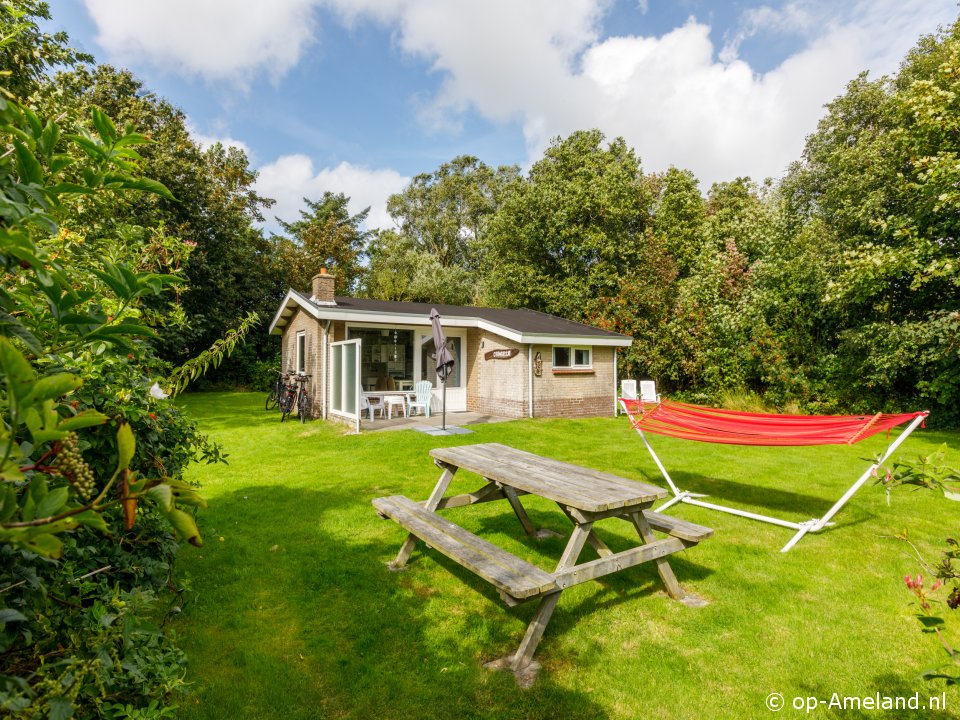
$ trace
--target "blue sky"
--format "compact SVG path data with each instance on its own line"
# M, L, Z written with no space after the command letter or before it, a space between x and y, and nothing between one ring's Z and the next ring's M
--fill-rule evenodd
M370 226L391 226L384 202L416 173L429 172L458 154L473 154L489 164L517 164L527 169L553 138L581 128L600 127L610 138L622 134L635 149L648 173L674 165L694 170L704 190L713 182L746 174L757 179L780 175L795 158L829 102L863 69L877 75L893 72L917 38L957 19L955 0L728 2L689 0L170 0L52 0L53 28L67 30L73 43L102 61L129 68L153 90L184 110L197 140L241 145L259 171L258 190L277 201L272 214L294 220L304 195L316 199L325 189L350 195L354 211L371 206Z

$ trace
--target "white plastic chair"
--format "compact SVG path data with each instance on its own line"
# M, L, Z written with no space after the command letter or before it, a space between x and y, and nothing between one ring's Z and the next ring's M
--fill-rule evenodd
M413 417L415 408L422 408L426 417L430 417L431 413L432 392L433 387L431 382L424 380L416 383L415 388L415 400L410 402L408 406L408 414Z
M661 398L656 389L656 385L655 381L649 380L644 380L639 382L640 388L640 398L642 402L655 404L661 402Z
M637 389L637 381L632 379L631 379L621 381L621 392L620 396L621 400L638 400ZM618 405L618 412L621 414L627 411L621 401Z
M374 419L374 414L376 410L380 411L381 418L384 418L384 404L382 398L368 398L365 394L361 392L361 397L360 401L361 405L361 414L366 410L369 414L369 418L372 422Z

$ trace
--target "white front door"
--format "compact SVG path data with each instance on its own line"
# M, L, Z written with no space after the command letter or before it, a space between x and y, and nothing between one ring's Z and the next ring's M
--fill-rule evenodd
M466 386L467 382L466 349L467 340L465 331L445 331L448 345L455 359L454 367L446 382L446 409L453 412L466 411ZM443 406L443 385L436 376L435 354L432 332L418 331L415 346L415 380L429 380L433 385L433 411L439 413Z

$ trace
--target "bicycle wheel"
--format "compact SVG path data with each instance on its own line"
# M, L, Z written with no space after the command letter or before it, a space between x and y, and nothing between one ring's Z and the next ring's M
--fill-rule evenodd
M276 408L278 405L278 399L275 387L274 389L272 387L267 396L265 404L265 409L270 410Z
M300 396L298 404L298 413L301 423L305 423L310 414L311 403L309 398L305 393Z
M281 415L280 421L283 422L288 414L291 412L293 403L293 395L287 391L280 400L279 407L280 407Z

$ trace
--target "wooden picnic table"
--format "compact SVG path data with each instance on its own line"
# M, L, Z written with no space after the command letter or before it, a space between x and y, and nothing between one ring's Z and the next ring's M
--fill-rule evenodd
M654 562L669 597L680 600L685 596L666 558L713 535L711 529L648 510L655 501L668 495L665 489L533 454L497 443L483 444L434 449L429 452L443 472L428 500L418 502L399 495L372 500L380 517L392 519L410 532L391 566L398 569L406 565L419 539L493 585L509 607L539 597L540 604L516 653L509 659L513 671L521 671L531 663L536 649L564 589L647 562ZM555 570L550 573L500 548L442 517L437 510L506 499L528 536L541 537L550 531L536 531L519 498L529 493L555 502L573 525L573 531ZM594 523L615 517L630 522L638 533L639 545L614 553L595 532ZM446 496L449 485L460 468L483 477L485 484L473 493ZM588 542L599 558L580 563L580 553ZM657 538L654 531L665 533L667 537Z

